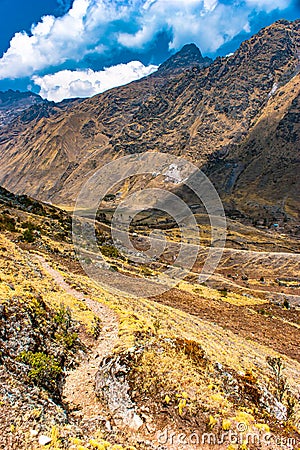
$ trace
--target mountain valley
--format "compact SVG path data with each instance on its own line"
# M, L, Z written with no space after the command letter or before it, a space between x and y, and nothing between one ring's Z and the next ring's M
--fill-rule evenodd
M0 407L1 449L18 450L64 449L75 450L173 450L267 450L298 449L300 442L300 233L299 170L300 21L279 20L243 43L233 55L213 60L203 56L195 44L186 45L149 76L86 99L73 99L58 103L48 102L35 94L10 91L0 94ZM209 217L204 205L188 185L194 174L184 177L172 160L179 156L201 170L216 188L227 216L216 222L217 207ZM130 164L137 166L148 151L155 162L160 154L169 161L159 173L151 167L144 173L130 173ZM211 251L221 255L216 268L203 282L201 275ZM154 195L158 191L166 191L165 205L172 205L172 199L178 199L178 222ZM121 177L115 169L99 180L96 172L126 156ZM177 257L196 252L196 256L182 277ZM92 180L85 208L75 201L87 180ZM127 212L130 222L126 230L129 252L117 233ZM112 185L95 209L94 203L107 177ZM127 197L133 197L134 208L126 210ZM185 222L184 210L183 203L194 222ZM77 248L85 237L88 242L82 253ZM88 227L93 227L93 242L89 241ZM226 240L221 232L226 220ZM139 192L146 194L139 204Z

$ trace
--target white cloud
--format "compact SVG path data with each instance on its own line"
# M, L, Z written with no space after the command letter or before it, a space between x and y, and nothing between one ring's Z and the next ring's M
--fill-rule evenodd
M10 43L10 47L0 60L0 79L24 77L50 66L61 64L73 55L74 59L81 60L81 51L90 43L84 33L84 26L83 22L88 4L88 0L75 0L73 7L66 15L61 18L55 18L52 16L44 16L38 25L32 25L30 36L24 32L16 33Z
M71 6L72 2L72 0L57 0L57 4L59 5L59 9L61 12L65 12L69 10Z
M289 7L291 2L289 1L291 0L246 0L246 4L251 8L254 8L258 10L262 10L267 12L271 12L272 10L279 9L284 9Z
M33 76L32 81L41 88L40 95L44 98L57 102L67 98L82 97L88 97L107 90L116 86L120 86L148 75L154 72L159 67L152 65L145 67L140 61L133 61L127 64L121 64L104 69L106 70L96 72L90 69L77 71L64 70L50 75L40 76Z
M118 35L118 41L122 46L135 49L142 49L149 41L153 35L163 29L172 30L173 38L169 45L170 49L178 49L187 43L194 42L200 47L203 52L211 52L216 50L226 41L231 39L248 25L248 12L242 9L238 12L232 5L226 5L216 0L172 0L156 0L147 8L147 13L139 17L139 30L135 33L124 32L120 31Z
M0 79L27 77L52 70L69 61L73 61L73 67L90 54L106 57L116 50L131 49L142 52L153 40L158 32L168 31L173 38L169 44L171 49L178 49L188 42L195 42L204 53L214 51L242 31L249 29L249 16L253 10L269 12L274 9L287 7L290 2L286 0L233 0L226 4L217 0L74 0L71 8L63 17L44 16L38 24L32 26L30 35L24 32L16 33L12 39L9 48L0 60ZM62 5L70 5L70 0L57 0Z
M204 0L204 10L207 11L213 11L216 7L218 4L218 0Z

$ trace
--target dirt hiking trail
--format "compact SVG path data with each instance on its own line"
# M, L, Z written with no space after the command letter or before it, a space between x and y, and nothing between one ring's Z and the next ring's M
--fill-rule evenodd
M104 358L111 354L118 340L118 335L119 325L117 316L111 309L104 305L92 300L74 289L66 282L61 274L55 269L50 266L42 256L36 254L36 257L43 268L64 291L81 301L84 301L90 310L101 320L102 328L101 335L91 353L87 355L77 368L67 373L65 384L63 390L63 399L80 418L88 421L103 417L103 405L97 400L94 389L96 373L101 362Z

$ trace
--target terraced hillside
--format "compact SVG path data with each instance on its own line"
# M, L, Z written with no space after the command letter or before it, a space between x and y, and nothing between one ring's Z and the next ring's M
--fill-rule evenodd
M296 443L299 439L299 387L300 375L299 335L300 318L299 306L289 301L289 295L299 296L297 254L264 252L259 256L250 251L246 260L243 250L227 249L215 280L205 285L197 283L197 266L177 288L156 297L145 299L141 289L139 297L111 292L88 278L75 256L71 241L70 219L67 214L53 207L1 190L0 253L0 320L2 324L0 338L0 407L2 448L19 449L34 449L45 448L82 450L87 448L128 449L157 448L160 444L170 449L193 448L227 449L230 444L226 439L219 445L207 439L221 439L224 432L241 430L241 426L262 439L261 448L270 448L262 441L266 433L271 433L272 449L281 448L281 442ZM98 232L99 243L114 272L126 273L141 280L146 292L148 281L167 266L168 252L156 263L147 267L137 265L117 252L104 251L113 248L112 238L100 222ZM242 238L249 246L256 235L256 230L234 222L231 226L232 239ZM271 271L276 260L280 274L288 273L288 278ZM176 230L170 230L169 239L176 245ZM180 433L187 435L188 443L182 444ZM268 235L263 231L260 238L261 246ZM258 448L250 440L247 449ZM245 448L247 442L241 442L238 448ZM273 298L281 292L283 298ZM173 431L175 439L168 437Z
M162 65L157 72L146 78L83 101L76 100L55 105L30 95L6 94L7 101L16 104L3 112L0 136L0 235L0 448L16 450L61 449L78 450L97 449L118 450L125 449L278 450L284 447L297 450L300 445L300 346L299 145L299 68L300 20L294 22L278 21L242 44L234 55L210 61L192 44L186 46ZM172 154L182 156L203 169L215 185L222 198L227 215L227 240L212 236L210 220L190 190L176 179L157 172L127 177L125 182L114 184L97 211L94 246L88 241L88 252L79 254L73 243L71 212L82 184L99 168L120 156L143 153L149 150L168 154L167 167ZM155 196L148 192L145 209L134 216L127 232L132 247L129 253L114 236L118 224L111 219L120 201L135 191L165 186L188 204L195 220L194 227L184 226L185 236L172 217L156 209ZM179 268L176 257L182 249L188 254L198 253L183 279L179 280L173 271L173 287L165 288L166 271ZM209 251L218 252L225 245L218 267L205 282L199 278ZM163 250L142 261L137 258L155 242ZM92 203L82 205L87 227L91 224ZM85 233L84 227L78 237L80 243ZM97 271L101 275L97 282L93 276ZM128 174L128 166L124 162L123 172ZM129 159L142 160L139 154ZM108 267L99 259L99 251Z

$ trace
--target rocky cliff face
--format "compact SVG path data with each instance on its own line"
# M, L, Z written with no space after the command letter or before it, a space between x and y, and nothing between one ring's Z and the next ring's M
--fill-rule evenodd
M236 196L241 189L247 192L248 178L242 176L251 146L256 148L259 139L261 156L259 174L265 194L265 201L273 201L271 175L275 171L288 173L288 185L276 184L275 197L282 202L291 183L297 187L297 165L290 163L288 172L284 172L284 165L278 162L286 156L282 148L288 139L290 152L297 161L297 119L296 108L296 95L299 66L300 22L279 21L263 30L240 46L233 56L225 58L218 58L211 64L204 60L195 46L189 45L162 65L157 73L126 86L120 87L73 105L48 117L36 118L22 128L17 120L8 128L3 127L0 137L2 158L2 165L0 169L0 183L18 193L24 192L44 200L50 200L60 204L73 203L82 184L88 175L116 156L152 150L167 152L188 158L211 173L221 173L215 179L225 197L232 191ZM273 142L267 144L266 129L277 130L275 134L271 132ZM293 198L287 203L295 205L298 201L291 190ZM272 155L274 145L278 156L275 160ZM266 121L272 121L272 128L265 127ZM279 106L285 97L285 106ZM261 132L265 138L256 138ZM224 171L221 161L227 166Z
M229 146L226 154L215 153L207 167L207 173L220 192L222 193L228 209L239 210L243 215L252 217L255 224L264 223L268 225L274 223L287 224L293 220L299 220L300 216L299 203L297 199L300 188L300 184L298 175L300 170L300 117L299 113L300 107L300 78L298 74L287 84L279 88L277 93L271 97L266 107L261 114L245 139L241 144Z
M184 70L196 67L200 68L204 68L209 66L213 61L213 60L207 57L203 58L202 54L198 47L194 44L187 44L178 52L161 65L155 75L164 75L168 74L173 75Z

